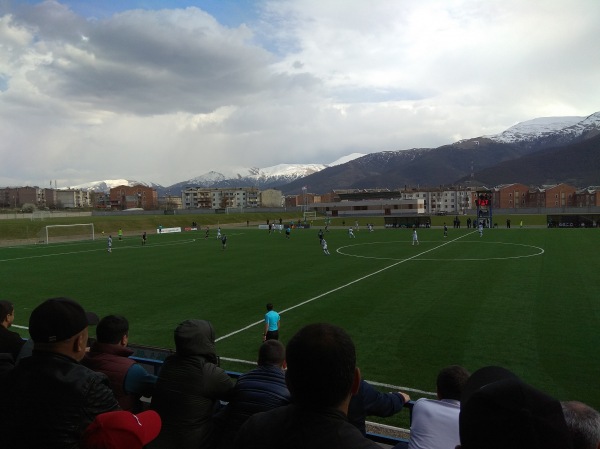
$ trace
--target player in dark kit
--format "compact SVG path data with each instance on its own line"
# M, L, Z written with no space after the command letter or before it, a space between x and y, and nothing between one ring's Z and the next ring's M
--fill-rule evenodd
M142 245L145 245L147 240L147 234L145 230L142 235Z
M221 238L222 245L222 249L225 250L226 248L227 241L227 237L224 233Z

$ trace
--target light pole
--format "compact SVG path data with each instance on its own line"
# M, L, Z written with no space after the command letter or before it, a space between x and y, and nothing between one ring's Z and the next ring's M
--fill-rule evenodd
M302 188L304 200L304 212L307 212L307 195L306 197L307 188L308 187L304 186Z

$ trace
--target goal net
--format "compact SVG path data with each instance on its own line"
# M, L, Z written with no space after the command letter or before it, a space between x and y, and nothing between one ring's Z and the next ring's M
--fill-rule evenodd
M307 211L305 212L304 213L304 219L305 221L309 220L313 220L317 218L317 213L314 211Z
M86 224L53 225L46 226L40 230L38 242L43 244L81 240L95 240L94 226L92 222Z

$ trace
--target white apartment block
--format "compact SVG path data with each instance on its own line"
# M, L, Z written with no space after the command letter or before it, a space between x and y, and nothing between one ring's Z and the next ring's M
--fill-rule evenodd
M75 208L90 207L91 205L90 192L78 189L63 189L59 190L55 190L55 200L58 207L65 208Z
M425 213L430 214L462 214L471 208L471 189L461 188L444 190L440 189L422 190L407 191L405 190L401 191L402 199L421 199L424 201Z
M197 187L189 187L182 191L181 199L183 208L188 209L207 208L216 209L239 208L251 208L260 206L260 193L258 189L253 187L247 188L222 188L216 189Z

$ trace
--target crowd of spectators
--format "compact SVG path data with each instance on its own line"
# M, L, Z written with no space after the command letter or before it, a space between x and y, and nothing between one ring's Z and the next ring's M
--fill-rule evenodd
M365 449L382 447L365 436L365 419L369 416L390 416L401 411L410 399L406 392L380 392L361 378L354 343L345 329L324 322L305 325L290 338L286 346L276 339L266 339L259 348L256 368L234 380L220 367L215 346L215 331L210 321L194 319L185 320L174 329L175 353L167 357L156 377L130 358L128 319L118 315L98 316L67 297L47 299L30 313L28 344L9 328L14 320L14 304L0 299L0 381L4 387L0 412L1 447L32 449L143 449L199 449L258 448ZM437 399L420 399L412 404L409 449L542 449L600 449L600 413L579 401L560 401L530 385L502 366L486 366L470 374L464 367L455 365L441 368L436 381ZM89 339L89 326L96 326L96 340Z

